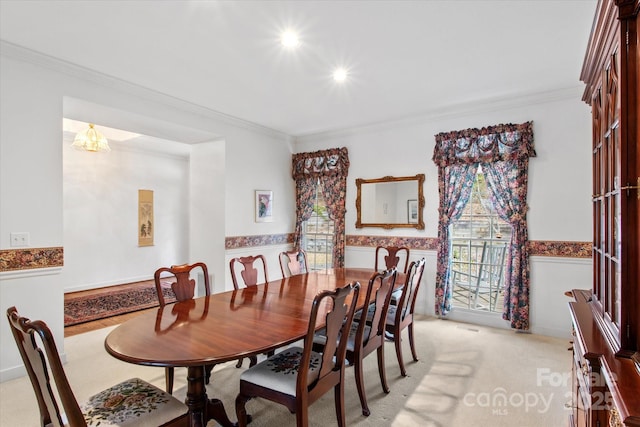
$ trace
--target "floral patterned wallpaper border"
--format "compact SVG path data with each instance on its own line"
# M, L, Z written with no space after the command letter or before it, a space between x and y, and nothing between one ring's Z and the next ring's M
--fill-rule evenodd
M57 267L63 267L64 251L62 247L51 247L49 248L37 248L0 250L0 272ZM529 241L530 256L579 258L586 259L591 258L592 242L561 241ZM413 237L346 235L346 246L365 247L375 247L379 245L404 246L417 250L437 250L437 239L432 237ZM286 244L292 244L294 240L293 232L284 234L226 237L225 242L225 248L229 249Z
M580 258L591 258L592 242L558 241L528 241L529 255L534 256L557 257ZM429 237L424 238L418 237L395 237L352 235L347 235L346 246L375 247L380 245L387 246L406 246L411 249L422 250L437 250L437 238Z
M375 236L355 235L346 235L346 245L349 246L365 247L390 246L405 246L417 250L437 250L437 238L425 237L426 238L418 237Z
M528 244L529 250L529 254L533 256L563 257L578 258L592 258L592 242L551 241L529 241Z
M22 270L58 267L62 267L64 259L64 251L63 247L50 247L48 248L34 248L6 250L0 250L0 272Z
M288 233L286 234L265 235L243 236L226 237L225 242L225 249L236 249L245 247L266 246L271 245L288 244L294 242L294 233Z

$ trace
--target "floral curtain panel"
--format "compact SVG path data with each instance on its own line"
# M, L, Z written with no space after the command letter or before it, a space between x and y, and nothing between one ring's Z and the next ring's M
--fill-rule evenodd
M299 248L301 243L302 235L302 223L310 218L313 211L314 198L317 180L320 180L329 216L335 223L335 232L333 238L333 267L344 267L345 235L345 216L346 210L345 201L349 163L348 152L347 148L336 148L321 151L293 154L293 162L292 175L296 183L296 219L294 247Z
M451 223L459 218L470 197L477 168L477 164L454 164L447 167L438 168L439 181L438 179L440 198L439 207L438 241L436 283L436 315L446 315L451 309L452 288L449 284L450 280L449 247L449 227Z
M511 322L511 327L521 330L529 330L529 294L530 274L527 244L528 236L526 217L527 207L528 165L529 157L536 157L533 145L533 122L519 124L505 124L477 129L448 132L435 135L436 143L433 156L434 163L438 166L440 202L439 206L438 247L436 283L436 314L444 316L450 311L452 290L449 281L450 268L449 259L449 224L459 218L469 198L477 167L480 163L486 176L490 196L500 218L508 222L513 229L505 275L505 292L503 318Z

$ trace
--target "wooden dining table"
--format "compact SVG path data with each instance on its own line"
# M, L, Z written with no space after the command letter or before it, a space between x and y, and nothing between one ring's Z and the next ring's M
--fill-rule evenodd
M362 286L357 307L363 307L368 282L373 273L374 269L339 268L297 275L247 288L219 293L172 304L142 314L119 325L105 338L105 349L115 358L134 364L162 367L187 367L187 390L185 403L188 407L190 426L204 427L209 420L215 420L224 427L235 426L230 420L221 401L208 396L205 384L205 365L217 364L271 351L302 339L307 331L313 298L322 290L332 290L358 281Z

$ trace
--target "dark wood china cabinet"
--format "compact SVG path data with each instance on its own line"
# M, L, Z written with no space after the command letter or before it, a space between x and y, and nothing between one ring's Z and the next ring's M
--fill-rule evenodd
M572 290L573 301L569 303L573 327L573 409L569 424L576 426L600 427L640 426L640 286L639 282L640 258L640 150L638 146L640 130L639 85L640 61L639 18L640 0L599 0L580 79L586 84L583 100L591 106L592 115L593 249L593 282L590 290Z

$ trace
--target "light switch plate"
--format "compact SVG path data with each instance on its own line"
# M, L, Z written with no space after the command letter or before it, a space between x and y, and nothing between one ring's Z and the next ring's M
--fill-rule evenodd
M29 233L27 232L14 232L10 233L10 246L13 247L25 247L29 246Z

